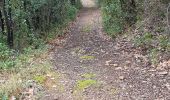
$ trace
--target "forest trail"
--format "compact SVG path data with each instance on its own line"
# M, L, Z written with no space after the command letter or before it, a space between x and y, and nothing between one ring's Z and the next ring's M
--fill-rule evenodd
M114 40L109 37L102 31L101 16L99 9L85 9L81 10L75 23L70 27L70 31L66 35L64 39L59 39L59 47L58 45L53 53L52 52L53 57L54 69L58 72L62 74L59 79L59 83L63 86L58 86L61 88L55 90L47 91L45 95L39 100L170 100L170 74L165 70L158 70L150 66L143 55L141 55L140 50L135 49L130 41L130 37L126 36L123 36Z

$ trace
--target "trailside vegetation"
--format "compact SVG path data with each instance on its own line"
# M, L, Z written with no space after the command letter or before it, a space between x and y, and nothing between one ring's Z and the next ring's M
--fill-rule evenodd
M114 38L124 34L131 37L135 48L141 49L142 52L150 57L151 61L151 63L155 66L161 61L165 59L165 58L169 58L170 52L170 1L168 0L99 0L99 2L102 12L103 22L103 26L106 33L107 33ZM160 56L155 56L155 55L159 55Z
M37 46L39 44L36 44L37 40L43 39L47 38L49 33L48 33L54 26L58 26L58 27L64 24L69 20L74 18L78 9L81 7L80 2L81 1L75 0L25 0L1 0L0 3L1 7L0 8L0 31L1 35L0 36L1 43L3 42L9 46L10 48L20 50L24 47L31 45Z
M100 4L102 10L104 29L107 33L114 37L119 33L123 32L123 30L127 27L132 25L137 21L137 17L136 2L135 0L99 0L99 4Z
M0 67L1 69L6 68L13 66L13 63L14 59L18 53L22 52L27 48L37 49L48 40L48 38L57 36L58 35L62 33L60 32L55 32L64 26L69 22L75 18L76 16L77 11L81 8L81 4L79 0L0 0L0 63Z

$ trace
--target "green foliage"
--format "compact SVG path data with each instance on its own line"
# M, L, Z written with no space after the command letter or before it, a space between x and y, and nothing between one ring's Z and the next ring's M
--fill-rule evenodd
M18 50L22 50L25 47L31 46L29 45L35 46L35 48L39 47L38 43L40 43L48 37L48 34L50 30L54 27L58 26L62 26L62 24L68 23L68 21L72 20L75 18L78 8L80 8L81 7L80 2L80 0L76 0L76 5L73 5L69 2L70 0L25 0L4 0L6 1L5 6L5 12L6 10L9 14L8 9L11 8L12 18L13 27L10 28L13 29L14 35L14 48ZM57 35L56 32L55 35ZM3 17L5 16L4 14Z
M2 100L8 100L8 96L6 95L2 95Z
M168 36L169 35L164 35L154 36L150 33L146 33L141 36L135 38L135 42L136 46L142 47L143 48L147 50L147 54L149 57L150 61L152 64L152 65L156 66L159 62L160 58L159 57L161 53L166 52L170 52L170 40Z
M85 88L89 88L88 87L97 83L95 80L82 80L77 82L77 86L76 90L84 90Z
M49 36L51 36L55 37L61 33L57 32L51 32L54 28L59 30L63 28L60 27L65 27L68 22L76 17L76 14L78 10L81 6L80 4L80 0L76 0L76 5L71 5L69 1L67 0L16 0L4 0L7 2L4 4L5 8L4 11L8 11L6 12L9 13L8 9L10 8L11 10L12 20L13 26L10 28L13 29L14 35L14 45L13 49L15 49L16 54L17 54L18 51L23 52L21 53L26 54L34 49L37 49L43 47ZM14 55L14 51L9 49L7 45L6 47L7 33L7 29L5 26L5 33L0 32L0 69L6 69L15 66L16 60L17 62L17 56L18 55ZM5 17L4 13L2 17ZM51 34L48 33L53 33Z
M34 79L37 83L42 84L45 82L46 78L45 76L41 75L36 75L38 76L34 76L33 80Z
M61 86L58 82L57 78L61 77L60 76L60 73L55 72L57 71L52 70L52 64L48 56L48 50L45 48L37 49L35 50L30 48L24 50L23 54L20 54L15 60L15 68L11 68L10 70L1 70L0 76L2 82L0 84L0 100L4 100L1 98L7 98L7 100L9 100L8 96L9 97L14 96L17 98L20 98L17 96L22 96L18 94L25 92L25 89L30 87L29 86L32 84L32 80L35 80L37 85L42 85L40 86L46 87L44 83L45 83L47 78L52 80L48 80L49 84L51 81L55 81L55 82L50 84L52 84L51 88L53 85L57 85ZM52 79L50 78L54 78L56 79Z
M8 59L9 55L10 57L11 52L7 46L5 44L1 43L0 44L0 60L4 60Z
M82 7L81 0L76 0L76 2L75 6L77 9L81 9Z
M167 35L163 35L155 36L155 37L150 33L146 33L141 36L136 37L134 41L135 45L140 47L144 47L148 48L152 46L156 48L159 48L159 50L166 51L170 51L170 40L168 36ZM152 43L156 43L157 41L157 45Z
M153 65L157 65L158 63L158 59L159 61L158 56L159 58L158 53L159 51L155 48L153 49L151 49L149 53L149 57L151 62Z
M147 32L148 33L146 33L141 36L135 38L135 43L137 46L146 47L151 45L153 38L152 34Z
M67 18L73 20L76 16L77 11L76 7L72 6L68 6L68 10L67 14L69 14L67 16L69 17Z
M86 73L82 75L81 76L87 79L89 79L95 77L96 75L92 73Z
M109 35L116 36L118 32L119 33L122 32L123 27L123 23L121 22L123 22L123 18L122 13L120 2L119 0L107 0L105 1L101 1L102 3L102 11L103 19L104 29Z
M124 30L124 28L128 26L128 27L134 24L137 20L136 3L134 0L98 0L99 4L102 8L103 23L104 29L107 33L113 37L115 37Z
M169 40L168 36L164 35L160 35L162 36L159 36L158 41L159 39L159 45L162 50L166 50L169 51L170 49L170 38Z
M80 59L85 60L91 60L96 58L94 56L84 55L85 56L81 56Z
M13 66L14 66L15 61L12 59L14 59L12 55L13 54L12 50L9 49L5 44L1 43L0 44L0 69L7 69Z

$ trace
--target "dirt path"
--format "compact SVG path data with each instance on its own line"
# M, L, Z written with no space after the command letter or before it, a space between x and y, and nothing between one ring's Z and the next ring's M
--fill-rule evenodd
M62 42L59 47L58 46L53 54L54 58L53 57L54 62L56 71L62 74L59 81L62 85L62 89L58 89L58 90L54 92L50 91L42 100L170 100L170 73L166 70L159 70L153 67L151 67L145 57L140 54L140 50L135 50L128 37L123 37L119 38L114 41L102 32L101 17L99 9L83 9L79 14L79 16L75 24L71 28L65 39L61 40Z

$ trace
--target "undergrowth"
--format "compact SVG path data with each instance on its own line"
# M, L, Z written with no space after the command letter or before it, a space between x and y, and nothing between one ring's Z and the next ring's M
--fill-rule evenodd
M140 47L143 51L144 52L146 52L152 65L156 66L156 64L157 66L160 60L160 54L166 53L169 54L170 50L170 37L169 39L168 35L165 34L157 36L156 34L155 36L152 34L147 32L145 33L141 36L136 36L134 40L135 45L136 47Z
M68 6L66 13L67 18L65 18L62 22L62 24L53 24L50 28L44 35L47 35L42 37L41 36L38 40L34 35L29 34L30 41L32 41L33 42L29 45L23 44L19 47L24 47L21 49L17 49L17 45L15 49L15 50L10 49L4 41L5 41L6 37L1 37L1 39L4 38L4 40L0 40L0 100L7 100L12 96L16 97L16 99L18 99L24 94L22 94L25 90L27 88L31 85L29 84L34 84L34 81L38 86L42 86L49 89L54 87L53 86L58 84L59 88L63 86L59 85L57 79L59 78L60 74L53 70L52 69L52 65L50 60L49 53L48 49L49 49L48 45L46 45L46 42L53 40L55 38L64 34L69 22L75 19L78 9L76 8L80 8L80 5L72 6L68 5L67 8Z
M22 95L22 94L24 91L24 89L28 88L32 83L33 85L35 81L37 85L45 87L52 87L52 86L57 84L56 82L60 75L59 73L55 72L52 69L52 65L50 60L48 56L49 55L47 47L45 47L40 49L34 50L28 50L26 53L22 54L21 54L16 58L14 67L5 70L5 69L0 71L0 99L7 100L12 96L15 96L16 98ZM46 84L47 82L50 83L50 80L54 84L50 84L50 86ZM49 79L53 78L53 80L52 80ZM3 98L7 98L8 99L3 99ZM21 95L19 95L20 93Z

